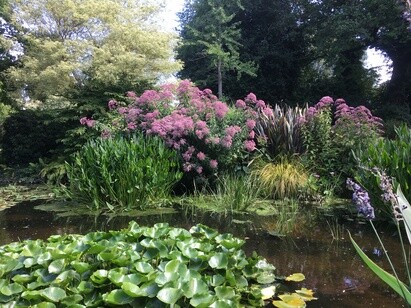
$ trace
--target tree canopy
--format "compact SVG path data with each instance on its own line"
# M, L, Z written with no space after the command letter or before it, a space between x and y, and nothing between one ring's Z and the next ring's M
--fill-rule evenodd
M180 64L173 60L173 48L177 38L172 34L160 30L155 18L161 10L161 1L151 0L10 0L11 20L25 40L23 55L19 55L19 65L11 68L7 72L9 79L17 89L26 89L31 98L43 100L53 96L69 97L86 88L97 89L115 88L124 91L133 89L142 83L155 81L161 76L178 71Z

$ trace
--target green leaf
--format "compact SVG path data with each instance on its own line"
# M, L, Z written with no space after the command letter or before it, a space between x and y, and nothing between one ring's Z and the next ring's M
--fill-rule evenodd
M215 301L215 297L210 294L196 294L191 298L190 303L190 305L194 307L204 308L209 307L211 303Z
M56 305L52 303L48 302L41 302L43 303L36 304L31 307L35 308L56 308Z
M92 274L90 278L94 283L99 284L103 284L107 279L108 275L108 271L106 270L97 270Z
M133 300L133 298L127 295L123 290L117 289L116 289L107 294L104 294L103 296L103 300L107 303L115 305L125 305L131 303Z
M41 295L48 300L54 302L58 302L60 301L67 296L65 291L62 289L58 287L48 287L40 292Z
M407 303L411 303L411 294L406 285L402 282L398 280L392 275L384 270L375 263L365 254L354 240L349 232L348 232L351 241L355 249L361 258L372 271L381 279L387 284L404 299Z
M124 282L121 287L124 292L129 296L134 297L143 297L147 296L147 294L146 290L141 290L140 287L133 283L129 282Z
M59 274L63 270L65 263L65 259L58 259L51 262L48 267L48 271L51 273L54 273Z
M175 288L163 288L158 292L157 297L159 300L167 304L173 304L177 302L181 297L183 293L182 290Z
M134 264L136 270L142 273L148 273L154 270L152 266L149 263L145 262L136 262L135 265Z
M226 254L224 253L218 253L214 255L213 255L208 262L211 268L223 269L227 268L228 263L228 259Z
M208 294L209 290L209 289L207 285L202 279L192 278L183 286L184 297L185 296L187 298L191 298L195 295L204 294Z
M91 268L90 264L89 264L85 262L73 261L70 263L73 268L80 274L81 274L85 272Z
M17 283L10 283L12 284L3 285L5 286L1 287L0 292L1 293L4 295L8 296L12 296L11 295L23 292L24 289L23 286Z
M220 299L233 299L235 296L235 292L233 288L232 287L224 286L219 286L215 288L215 290L216 296Z

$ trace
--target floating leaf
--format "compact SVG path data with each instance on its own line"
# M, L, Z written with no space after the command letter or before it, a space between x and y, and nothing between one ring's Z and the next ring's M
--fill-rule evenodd
M295 294L284 294L277 296L282 300L280 301L277 300L272 302L275 307L282 308L302 308L306 307L306 303L305 302L299 295Z
M48 271L51 273L53 273L60 274L63 269L65 265L65 259L58 259L56 260L51 262L48 267Z
M261 290L262 299L265 300L272 298L275 294L276 290L276 287L274 286L270 286L262 289Z
M181 297L183 293L182 290L181 290L177 288L163 288L158 292L157 297L159 300L167 304L173 304L177 302Z
M134 265L136 269L136 270L142 273L148 273L152 271L153 271L153 267L148 263L146 262L138 262Z
M232 287L224 286L219 286L215 288L215 290L216 296L220 299L231 299L235 297L235 292L233 288Z
M0 289L0 293L7 296L10 296L14 294L21 293L24 289L22 285L18 283L12 283L10 284L5 285Z
M131 303L133 300L133 298L127 295L123 290L117 289L116 289L107 294L104 294L103 296L103 300L107 303L115 305L125 305Z
M208 262L210 266L210 267L220 269L226 268L228 264L228 259L226 254L224 253L217 253L210 258Z
M300 282L304 280L305 280L305 278L304 274L300 273L295 273L291 275L290 275L284 279L287 281Z
M314 292L312 290L305 288L300 289L302 290L296 290L295 292L306 301L316 300L318 298L314 297Z
M62 300L62 299L66 297L66 292L62 289L58 287L49 287L43 290L42 290L40 294L45 298L50 301L54 302L58 302Z
M94 282L98 284L103 284L107 279L108 275L108 271L106 270L97 270L91 275L90 279Z
M190 301L190 305L194 307L204 308L209 307L212 302L214 302L215 298L215 297L210 294L194 294Z
M138 286L133 283L128 282L124 282L121 287L124 292L129 296L134 297L143 297L147 296L147 294L146 290L143 290Z

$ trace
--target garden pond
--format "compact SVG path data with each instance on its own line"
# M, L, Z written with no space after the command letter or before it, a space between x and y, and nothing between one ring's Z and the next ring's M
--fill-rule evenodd
M238 217L227 215L204 213L183 213L178 211L156 215L149 215L136 217L124 216L107 217L73 216L62 217L52 212L46 212L35 208L42 200L22 202L0 212L0 245L26 239L45 239L54 234L78 233L82 234L98 230L118 230L126 227L131 219L143 226L149 226L158 222L167 222L171 226L188 228L198 223L206 224L222 233L231 233L238 237L246 239L245 250L248 255L255 251L277 267L277 274L286 275L298 272L304 273L307 279L298 286L313 289L318 300L307 303L309 307L405 307L403 301L386 286L364 265L351 244L346 229L349 229L353 237L363 250L378 264L388 270L384 254L368 225L348 220L323 219L318 223L303 227L292 235L284 236L277 236L270 231L274 218L249 215ZM399 240L392 229L382 226L377 226L385 245L398 271L403 274L401 261Z

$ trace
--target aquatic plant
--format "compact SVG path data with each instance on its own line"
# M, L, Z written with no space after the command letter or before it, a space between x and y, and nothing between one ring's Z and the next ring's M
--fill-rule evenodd
M374 210L367 192L359 185L350 179L347 179L347 187L353 191L353 202L357 207L358 211L368 220L373 229L391 268L393 274L388 273L374 262L365 254L352 237L349 232L350 239L355 249L361 258L370 269L383 281L388 285L404 299L407 304L407 307L411 307L411 276L408 264L408 260L403 241L400 228L400 222L403 221L410 244L411 244L411 207L401 191L399 185L396 194L394 193L391 179L383 172L378 169L374 169L373 172L380 177L380 187L383 192L382 198L385 202L389 202L391 206L398 232L401 244L403 258L406 269L408 280L408 285L400 281L399 277L386 249L372 221L375 217Z
M152 136L144 136L139 132L128 138L119 136L111 138L91 140L75 155L71 164L67 163L67 171L69 182L69 195L73 198L82 202L93 210L120 210L143 209L158 200L169 196L173 185L181 178L182 174L179 169L179 160L176 152L165 147L164 142L159 138Z
M395 185L399 184L406 198L411 201L411 163L410 159L411 155L411 129L404 125L394 128L395 132L395 139L380 138L368 145L357 149L355 152L356 163L361 167L356 169L355 178L370 192L371 196L375 196L379 194L379 177L375 176L372 171L375 167L385 170L389 175L395 179ZM381 203L375 203L376 210L381 210L390 215L390 205L386 206Z
M245 241L228 234L222 234L204 225L193 226L189 231L181 228L173 228L164 223L156 224L152 227L143 227L132 221L128 228L118 231L94 232L83 235L53 235L47 241L35 240L27 240L6 245L0 247L0 304L4 307L96 307L120 305L126 307L214 307L260 307L264 305L264 300L274 299L273 304L277 307L283 307L292 300L299 303L298 307L305 307L305 302L314 299L312 291L304 288L288 293L281 291L281 286L290 281L298 282L304 280L304 274L298 273L285 277L277 276L273 265L255 253L249 258L241 248Z

